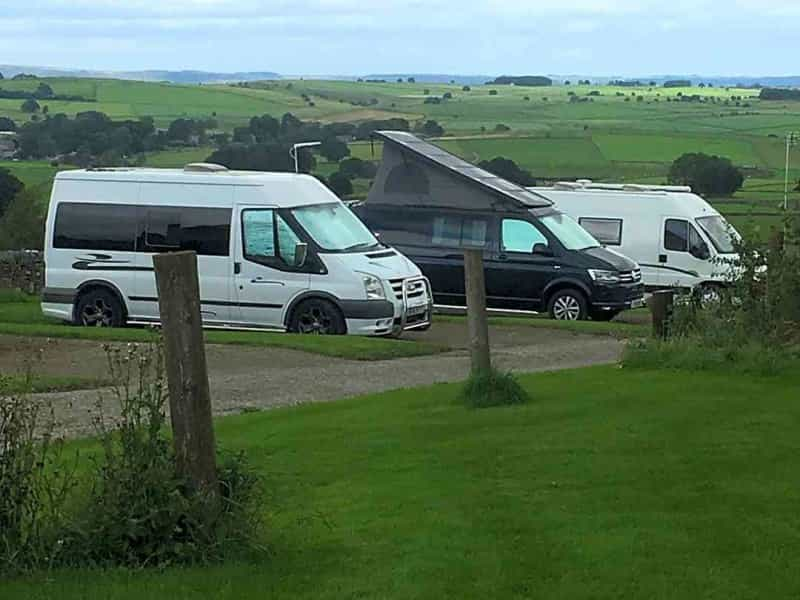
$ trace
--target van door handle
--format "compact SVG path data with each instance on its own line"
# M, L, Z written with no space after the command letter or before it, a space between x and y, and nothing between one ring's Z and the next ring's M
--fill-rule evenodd
M234 262L234 274L238 274L237 275L241 273L241 263L239 262Z
M504 253L500 253L498 256L498 259L503 261L508 260L508 255Z

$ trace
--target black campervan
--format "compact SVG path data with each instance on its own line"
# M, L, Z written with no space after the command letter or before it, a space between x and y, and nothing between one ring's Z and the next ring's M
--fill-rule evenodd
M366 201L354 208L363 221L386 243L395 247L415 262L429 279L437 305L465 306L462 248L483 247L488 304L490 308L541 311L547 310L553 318L571 320L588 318L607 321L623 310L641 305L644 297L640 270L634 261L602 246L574 220L554 208L551 201L533 192L498 177L406 132L382 131L374 134L383 140L383 159Z

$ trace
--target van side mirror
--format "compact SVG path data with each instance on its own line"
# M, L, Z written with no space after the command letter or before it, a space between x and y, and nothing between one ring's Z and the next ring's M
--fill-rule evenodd
M532 249L532 254L542 256L546 256L550 257L554 255L552 250L544 243L535 243Z
M308 244L300 242L295 245L294 259L293 264L294 268L299 268L303 267L305 263L307 258L308 248Z

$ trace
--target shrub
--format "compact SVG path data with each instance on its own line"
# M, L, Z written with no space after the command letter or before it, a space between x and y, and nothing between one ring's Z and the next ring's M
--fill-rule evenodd
M800 256L798 249L800 226L787 216L784 231L774 236L770 242L764 243L754 234L748 233L734 243L738 258L730 267L733 283L730 288L717 290L716 298L705 298L699 293L680 297L673 310L666 340L648 340L627 347L624 359L625 366L671 367L698 370L725 370L763 375L776 374L796 369L800 360Z
M464 384L460 394L460 399L469 408L484 408L497 406L522 404L528 402L530 398L527 392L519 383L513 374L509 372L501 372L493 368L486 372L472 373Z
M220 501L214 504L205 494L192 491L186 481L177 474L172 446L165 433L165 406L167 395L161 343L143 346L107 347L109 371L115 383L114 396L119 404L120 416L116 425L109 427L101 410L97 413L96 422L102 450L94 470L94 483L86 507L69 536L68 546L70 561L78 564L127 566L135 567L204 562L220 559L235 548L250 548L260 528L254 520L258 512L252 510L258 480L249 470L241 455L227 460L219 470Z

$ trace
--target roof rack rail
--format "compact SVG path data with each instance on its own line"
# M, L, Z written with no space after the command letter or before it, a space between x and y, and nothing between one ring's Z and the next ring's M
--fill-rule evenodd
M195 163L190 163L184 166L184 172L195 172L210 173L227 172L228 168L222 165L212 163L199 162Z

